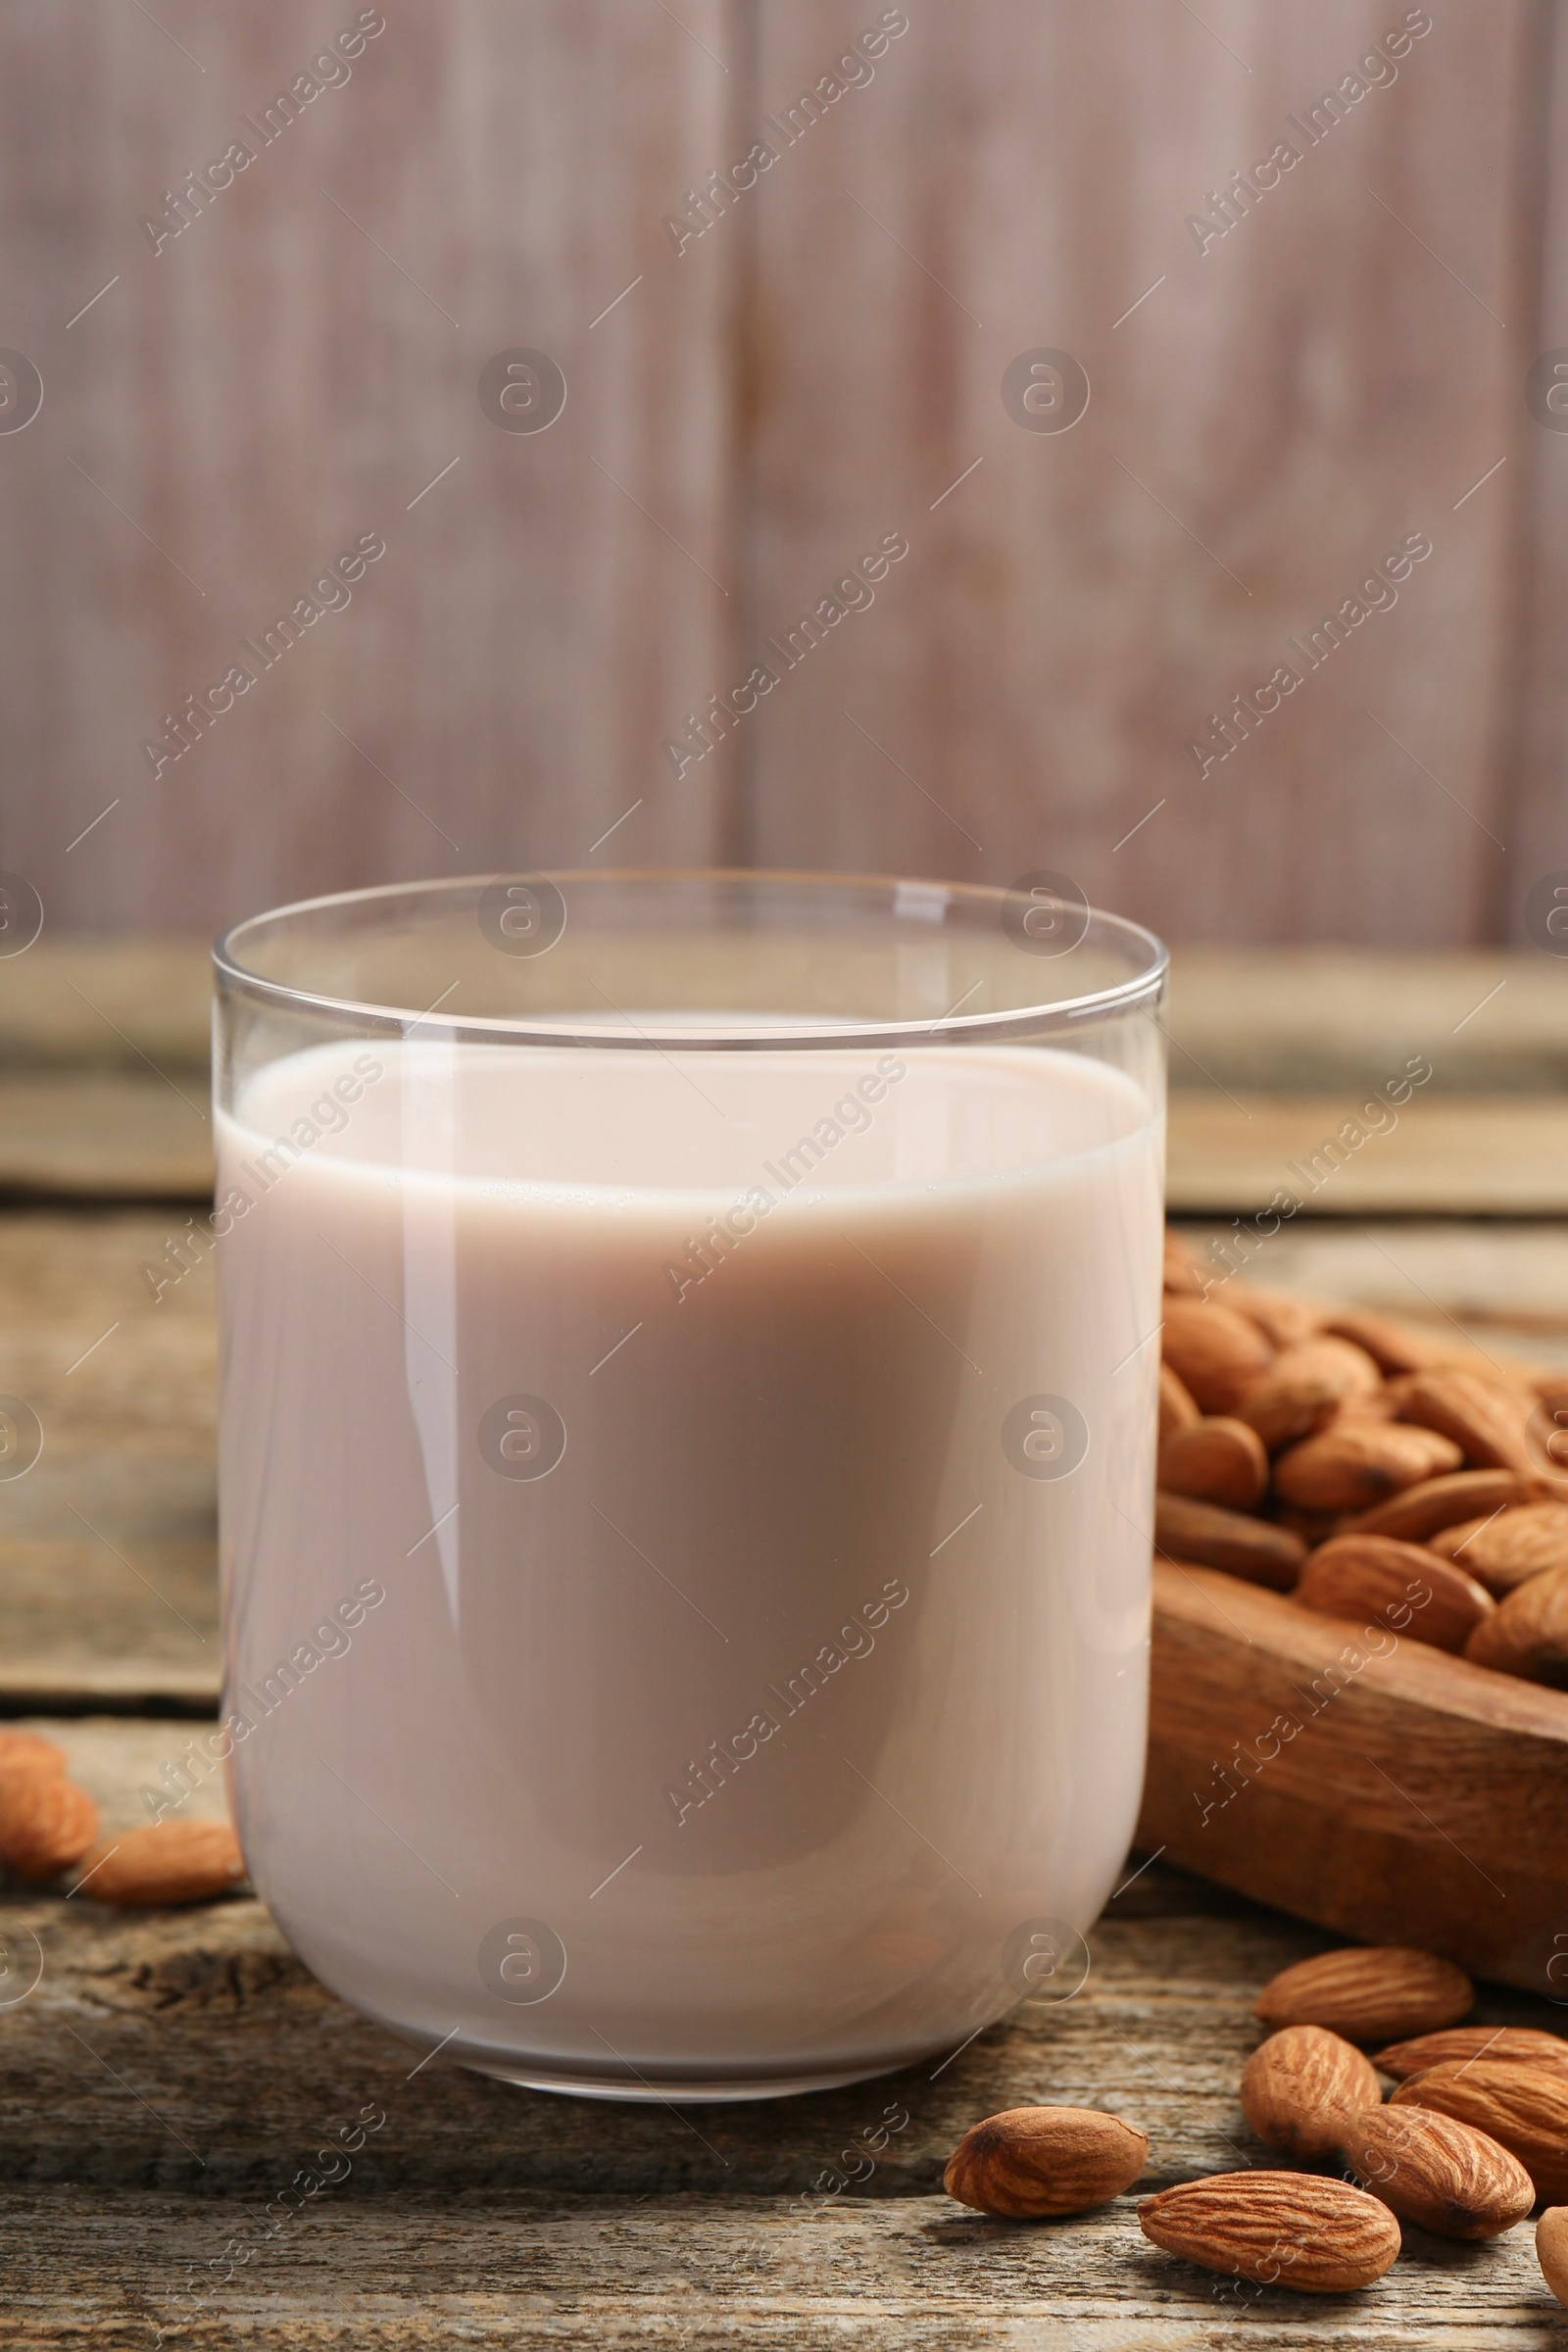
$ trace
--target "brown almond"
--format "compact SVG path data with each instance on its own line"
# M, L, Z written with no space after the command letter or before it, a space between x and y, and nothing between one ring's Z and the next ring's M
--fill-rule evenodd
M1309 2023L1324 2026L1356 2042L1381 2042L1440 2029L1461 2021L1474 2005L1474 1988L1468 1977L1450 1961L1407 1947L1341 1947L1290 1966L1270 1981L1254 2004L1254 2016L1271 2028Z
M1535 2239L1537 2256L1544 2278L1559 2303L1568 2304L1568 2206L1553 2206L1544 2211L1538 2221Z
M1266 1372L1274 1352L1254 1324L1227 1306L1167 1295L1164 1300L1163 1358L1175 1370L1203 1413L1224 1414L1233 1411L1243 1395Z
M1443 1434L1457 1444L1470 1467L1508 1470L1524 1480L1533 1476L1538 1466L1526 1440L1532 1401L1528 1393L1463 1370L1435 1368L1410 1375L1404 1391L1400 1417Z
M1027 2220L1088 2211L1129 2188L1146 2165L1149 2143L1147 2132L1119 2118L1098 2111L1071 2107L1040 2106L1006 2110L973 2126L960 2141L943 2173L947 2193L975 2210L1011 2219Z
M1211 1417L1172 1432L1160 1441L1156 1483L1161 1491L1216 1503L1246 1513L1260 1501L1268 1481L1269 1459L1255 1431L1235 1418Z
M1249 2058L1241 2080L1240 2100L1250 2125L1268 2145L1300 2158L1334 2153L1356 2110L1378 2104L1381 2094L1373 2067L1361 2051L1338 2034L1315 2025L1290 2026L1272 2034Z
M1183 1495L1155 1493L1154 1541L1156 1550L1168 1558L1219 1568L1241 1578L1285 1592L1293 1588L1307 1553L1303 1541L1287 1529Z
M1164 1236L1163 1288L1165 1292L1185 1296L1201 1297L1205 1276L1191 1248L1181 1237L1167 1229Z
M1382 1534L1412 1542L1421 1543L1459 1521L1488 1516L1496 1510L1533 1500L1532 1490L1525 1481L1501 1469L1462 1471L1427 1480L1348 1520L1341 1532Z
M1437 1432L1343 1411L1325 1430L1281 1453L1274 1466L1275 1492L1291 1502L1316 1510L1358 1511L1434 1476L1460 1468L1463 1456L1457 1445Z
M1309 2174L1258 2170L1213 2176L1168 2188L1144 2201L1137 2209L1142 2230L1155 2244L1207 2269L1305 2292L1338 2293L1369 2285L1392 2266L1401 2248L1399 2226L1386 2204L1343 2181Z
M1487 2058L1440 2065L1399 2082L1392 2096L1391 2106L1412 2104L1449 2115L1485 2132L1517 2157L1530 2174L1539 2195L1549 2203L1568 2199L1568 2075L1552 2067Z
M46 1764L42 1767L14 1766L0 1775L0 1858L20 1879L38 1884L56 1877L79 1859L96 1838L100 1820L96 1804L60 1771Z
M236 1836L228 1822L191 1820L167 1822L131 1830L109 1841L92 1856L78 1883L82 1891L102 1901L130 1906L166 1906L201 1900L231 1891L245 1878L245 1866Z
M1193 1426L1201 1418L1199 1408L1184 1384L1168 1365L1162 1363L1159 1368L1158 1404L1158 1435L1162 1439L1173 1430Z
M1463 1653L1474 1663L1557 1689L1568 1689L1568 1568L1558 1568L1536 1574L1507 1594L1472 1631Z
M56 1743L38 1735L25 1731L0 1730L0 1773L15 1767L51 1773L64 1773L68 1767L66 1753Z
M1455 1560L1499 1597L1539 1573L1568 1565L1568 1505L1553 1500L1521 1504L1491 1515L1462 1522L1434 1539L1434 1547Z
M1339 2147L1358 2180L1396 2214L1446 2238L1470 2241L1492 2237L1515 2226L1530 2212L1536 2193L1531 2175L1517 2157L1485 2132L1449 2115L1412 2105L1383 2107L1379 2103L1354 2116L1342 2133Z
M1371 1620L1454 1654L1462 1653L1475 1629L1496 1612L1496 1604L1479 1582L1459 1567L1414 1545L1387 1537L1354 1535L1335 1537L1310 1553L1294 1592L1303 1606L1334 1616Z
M1276 1349L1288 1349L1314 1336L1321 1327L1321 1312L1299 1298L1237 1280L1226 1285L1225 1301L1252 1322Z
M1472 2025L1455 2027L1403 2040L1375 2053L1372 2062L1381 2073L1402 2080L1442 2063L1463 2064L1482 2057L1544 2065L1568 2066L1568 2040L1539 2029Z
M1337 1338L1315 1338L1282 1353L1267 1372L1247 1388L1234 1409L1258 1433L1271 1454L1311 1436L1330 1421L1348 1398L1377 1392L1382 1379L1373 1360L1353 1344Z
M1452 1347L1406 1323L1370 1309L1337 1309L1324 1316L1324 1332L1348 1339L1370 1354L1385 1375L1405 1373L1445 1359L1452 1353Z

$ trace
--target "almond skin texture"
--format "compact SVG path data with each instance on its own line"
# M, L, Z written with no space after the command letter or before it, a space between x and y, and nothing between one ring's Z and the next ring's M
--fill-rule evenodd
M1447 1557L1455 1560L1500 1598L1533 1576L1550 1569L1568 1566L1568 1504L1545 1501L1515 1506L1490 1518L1472 1519L1443 1532L1433 1544Z
M0 1774L17 1766L25 1770L64 1774L67 1767L66 1753L51 1740L30 1732L0 1730Z
M1355 1511L1365 1509L1431 1477L1459 1469L1463 1458L1457 1446L1438 1433L1343 1411L1323 1432L1284 1451L1274 1466L1275 1491L1288 1501L1315 1510Z
M1238 1280L1226 1284L1225 1301L1254 1324L1276 1349L1290 1348L1316 1335L1321 1327L1321 1312L1300 1298Z
M1462 1471L1425 1481L1347 1522L1342 1532L1384 1534L1418 1544L1462 1520L1489 1516L1500 1509L1533 1500L1530 1486L1510 1472L1494 1470Z
M1323 2028L1309 2025L1287 2027L1266 2039L1250 2057L1243 2073L1239 2098L1250 2125L1269 2146L1305 2159L1337 2152L1357 2110L1379 2106L1381 2093L1371 2062L1349 2042Z
M1539 2219L1536 2233L1536 2250L1543 2276L1559 2303L1568 2304L1568 2206L1549 2207Z
M1315 1338L1280 1354L1269 1372L1248 1389L1235 1409L1256 1430L1271 1454L1311 1436L1328 1423L1348 1399L1377 1392L1382 1379L1372 1358L1352 1344L1337 1338Z
M1531 1396L1522 1388L1516 1392L1464 1370L1436 1368L1410 1374L1404 1390L1400 1417L1441 1433L1457 1443L1471 1467L1504 1469L1528 1479L1537 1467L1527 1444L1527 1426L1532 1406Z
M1445 2063L1400 2082L1391 2097L1391 2109L1410 2103L1448 2115L1491 2136L1519 2159L1531 2176L1539 2196L1549 2203L1568 2199L1568 2075L1552 2067L1486 2058L1462 2064Z
M1496 1604L1483 1587L1457 1565L1395 1539L1363 1535L1335 1537L1310 1554L1295 1591L1295 1597L1307 1607L1340 1617L1373 1620L1416 1640L1458 1655L1477 1627L1496 1612Z
M1215 2176L1169 2188L1144 2201L1138 2209L1141 2229L1155 2244L1205 2268L1304 2292L1337 2293L1366 2286L1382 2276L1399 2255L1401 2239L1398 2224L1385 2203L1342 2181L1314 2175L1258 2170Z
M1201 1417L1196 1403L1180 1379L1166 1364L1160 1364L1158 1384L1158 1436L1162 1440L1173 1431L1195 1425Z
M1446 2114L1407 2105L1385 2107L1377 2104L1351 2119L1340 2141L1341 2151L1360 2181L1399 2216L1441 2236L1469 2241L1497 2235L1523 2220L1536 2200L1533 2179L1519 2159L1483 2132Z
M1128 2189L1146 2166L1149 2142L1145 2132L1103 2112L1068 2107L1038 2106L1006 2110L974 2126L963 2137L946 2167L943 2183L951 2196L976 2210L1008 2219L1029 2220L1084 2212Z
M1353 1946L1337 1949L1287 1968L1271 1981L1254 2004L1254 2015L1270 2028L1308 2023L1324 2026L1355 2042L1383 2042L1454 2025L1473 2009L1475 1994L1471 1981L1451 1962L1409 1948Z
M1471 1633L1464 1653L1472 1662L1558 1689L1568 1689L1568 1567L1542 1572L1514 1589Z
M1302 1540L1285 1528L1182 1495L1155 1493L1154 1546L1163 1555L1181 1561L1200 1563L1280 1592L1291 1591L1307 1553Z
M1270 1367L1274 1351L1253 1323L1226 1306L1167 1295L1164 1301L1163 1358L1173 1368L1204 1413L1231 1413L1250 1387Z
M1324 1316L1324 1332L1350 1340L1371 1355L1385 1376L1412 1371L1444 1359L1444 1344L1391 1317L1366 1309L1346 1309Z
M1464 2064L1481 2057L1523 2063L1568 2067L1568 2040L1538 2029L1478 2026L1458 2026L1407 2039L1376 2052L1372 2062L1379 2072L1400 2081L1444 2063Z
M98 1834L99 1816L96 1804L58 1770L16 1767L0 1775L0 1858L20 1879L38 1884L59 1876L85 1853Z
M1162 1438L1158 1451L1157 1486L1163 1491L1245 1512L1256 1507L1268 1483L1268 1457L1258 1437L1247 1424L1232 1418L1206 1418Z
M177 1820L124 1832L92 1856L80 1882L82 1891L101 1901L142 1907L182 1904L232 1891L245 1878L245 1867L235 1833L226 1822Z

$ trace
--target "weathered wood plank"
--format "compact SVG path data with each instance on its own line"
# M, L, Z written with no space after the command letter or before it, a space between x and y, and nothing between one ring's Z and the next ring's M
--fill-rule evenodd
M1418 1095L1396 1113L1382 1101L1361 1120L1362 1095L1251 1095L1194 1089L1171 1091L1166 1202L1175 1214L1262 1212L1283 1189L1314 1216L1399 1215L1561 1215L1568 1211L1568 1097Z

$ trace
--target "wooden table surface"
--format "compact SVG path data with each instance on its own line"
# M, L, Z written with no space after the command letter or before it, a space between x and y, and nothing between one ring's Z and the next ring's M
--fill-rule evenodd
M425 2346L450 2342L695 2346L1076 2345L1089 2352L1219 2345L1568 2346L1568 2316L1546 2296L1525 2229L1488 2246L1459 2247L1407 2231L1407 2256L1368 2294L1318 2299L1229 2286L1157 2252L1139 2233L1131 2194L1084 2221L1032 2227L989 2222L942 2195L943 2159L968 2124L1003 2106L1043 2100L1102 2106L1149 2130L1148 2190L1201 2173L1268 2161L1236 2103L1256 1987L1327 1938L1135 1854L1124 1886L1089 1937L1092 1966L1074 1998L1004 2022L945 2063L817 2097L712 2109L580 2102L521 2091L418 2056L343 2007L290 1954L262 1905L249 1897L137 1919L79 1898L13 1890L0 1897L0 2344ZM206 1162L199 987L190 954L99 949L0 983L0 1079L52 1103L29 1168L0 1158L0 1393L30 1401L46 1433L37 1467L0 1489L0 1711L59 1738L113 1827L139 1817L139 1793L217 1704L212 1268L205 1258L155 1302L141 1270L187 1227ZM1491 1347L1568 1360L1568 1225L1472 1197L1472 1218L1434 1217L1431 1178L1377 1205L1299 1219L1267 1247L1257 1278L1484 1332ZM1264 1100L1309 1139L1322 1104L1346 1117L1390 1041L1342 1016L1336 1040L1292 1048L1299 992L1280 989L1276 1057L1226 1041L1222 986L1177 993L1171 1017L1212 1073L1182 1095L1193 1135L1226 1096L1254 1122ZM1532 1006L1441 1099L1476 1132L1502 1102L1555 1119L1562 1103L1527 1091L1549 1074L1549 1025ZM339 2122L368 2109L383 2117L347 2173L281 2229L263 2214ZM1189 1193L1226 1226L1260 1199L1243 1157L1192 1150ZM194 1123L175 1179L124 1108L127 1091ZM1551 2007L1484 1987L1483 2018L1559 2027ZM121 1041L108 1051L65 994L81 975ZM1481 959L1457 958L1422 983L1463 996ZM868 2177L845 2150L878 2126L888 2137ZM1278 968L1260 962L1251 1002L1264 1006ZM1471 1148L1466 1185L1485 1177L1486 1152ZM189 1807L221 1807L210 1784Z

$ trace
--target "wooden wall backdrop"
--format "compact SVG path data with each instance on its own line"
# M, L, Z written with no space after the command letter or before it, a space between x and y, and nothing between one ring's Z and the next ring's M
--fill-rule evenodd
M1527 408L1529 367L1567 328L1561 26L1553 0L385 0L383 29L266 145L245 126L361 15L355 0L13 0L0 19L0 340L42 373L42 412L0 439L0 865L31 879L58 927L200 929L287 896L421 873L580 862L747 861L914 870L1004 882L1046 865L1179 939L1340 939L1437 947L1526 936L1529 887L1568 856L1561 625L1568 437ZM365 532L385 539L385 557L158 778L140 746ZM1274 668L1409 533L1433 551L1233 754L1200 777L1189 742ZM500 430L476 392L485 362L514 347L545 351L565 373L566 408L544 432ZM1049 348L1088 371L1090 406L1068 431L1026 430L1002 396L1008 364ZM889 534L909 552L790 669L767 650ZM780 682L678 778L663 742L765 660ZM155 254L140 218L240 137L256 158ZM1300 159L1201 251L1188 219L1285 139ZM664 220L762 138L777 160L677 245ZM1360 62L1387 36L1431 20L1374 84ZM803 90L823 92L819 118L786 143L778 123ZM840 69L850 39L903 22L870 62ZM1344 116L1313 138L1301 126L1328 90Z

